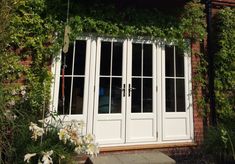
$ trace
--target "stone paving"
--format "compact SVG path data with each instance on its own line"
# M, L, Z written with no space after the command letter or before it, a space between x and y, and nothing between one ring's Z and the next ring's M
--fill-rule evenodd
M90 159L92 164L174 164L176 163L173 159L166 155L158 151L147 151L145 152L137 152L129 153L131 152L125 153L107 154L101 154L96 157Z

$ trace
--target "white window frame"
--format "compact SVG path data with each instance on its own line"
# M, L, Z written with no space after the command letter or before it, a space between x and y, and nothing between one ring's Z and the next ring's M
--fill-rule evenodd
M102 41L108 41L112 40L119 41L117 40L127 41L130 43L152 43L155 48L155 52L157 53L156 60L156 75L155 84L157 85L156 102L156 108L152 110L157 110L156 113L157 123L156 127L157 135L157 143L183 142L187 141L192 142L194 138L193 108L192 101L192 92L191 61L191 57L189 53L185 53L185 63L184 67L185 75L184 77L185 81L185 96L186 110L189 110L189 127L190 139L180 140L175 139L171 140L164 140L163 128L163 122L165 107L165 66L164 57L165 51L164 47L166 43L158 40L140 39L122 39L112 38L92 37L88 37L79 37L75 40L86 40L87 43L86 48L86 62L85 75L84 79L86 86L84 86L84 91L87 90L84 94L86 101L84 99L85 104L85 108L83 110L83 114L79 115L70 114L65 116L65 121L70 121L73 119L78 119L83 120L87 122L86 127L86 132L93 132L94 118L95 97L94 92L96 82L95 75L97 71L92 66L96 68L97 52L101 49L98 45L98 39L102 38ZM51 87L51 96L50 111L57 112L58 101L59 93L60 76L61 66L61 55L58 55L53 61L51 68L51 71L54 77ZM131 44L128 44L125 50L129 52ZM87 79L89 79L88 82L85 81ZM62 50L58 53L61 54ZM72 90L72 84L71 87Z

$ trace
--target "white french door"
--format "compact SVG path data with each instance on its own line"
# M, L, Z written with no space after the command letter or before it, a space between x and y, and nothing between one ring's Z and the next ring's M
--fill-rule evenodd
M145 40L123 39L82 37L70 44L69 52L66 55L62 54L60 58L53 63L52 72L55 76L54 84L52 86L52 102L51 109L61 115L64 121L79 120L83 120L85 123L84 133L93 133L96 137L97 142L102 145L120 145L136 143L179 141L188 141L193 140L193 124L191 82L191 69L190 56L181 51L175 45L165 45L159 42ZM64 61L67 65L63 76L62 77L61 65ZM63 88L62 81L64 77L64 100L62 94Z
M93 132L96 136L96 139L99 144L110 144L125 143L125 130L126 124L125 115L126 102L125 104L126 92L126 41L109 39L105 40L98 38L97 43L96 69L95 97L94 114L94 123Z
M156 141L156 104L154 100L156 99L156 46L150 42L130 40L98 39L97 46L96 73L94 123L94 133L98 142L101 144L118 144L138 142Z
M128 95L126 99L126 119L126 142L137 142L156 141L156 132L157 134L156 127L157 123L156 122L156 49L155 45L150 42L146 41L139 42L134 40L128 42L128 51L127 62L128 60L127 69L127 75Z

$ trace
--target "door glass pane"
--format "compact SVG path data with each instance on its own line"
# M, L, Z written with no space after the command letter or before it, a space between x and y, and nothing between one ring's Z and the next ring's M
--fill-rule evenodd
M110 71L111 57L111 42L103 42L102 40L101 45L101 55L100 70L100 75L110 75Z
M66 59L65 63L66 63L65 75L72 75L72 70L73 56L73 52L74 46L73 48L73 44L72 42L69 46L69 49L67 54L63 53L62 54L62 58L61 63L62 61L61 65L63 68L64 60ZM62 71L62 69L60 70ZM62 74L62 72L60 73Z
M174 79L166 79L166 93L165 91L166 97L166 112L175 112L175 94L174 83Z
M133 113L137 113L141 112L141 78L132 78L132 86L134 89L132 91L131 107L131 112Z
M176 50L176 57L175 55L176 59L176 76L179 77L184 77L184 55L183 51L178 48Z
M143 75L146 76L152 76L152 44L143 44Z
M72 99L71 114L82 114L83 112L83 108L84 92L84 77L74 77L73 80L73 84Z
M85 73L85 65L86 49L86 41L78 40L80 41L76 41L75 57L74 68L74 74L77 75L84 75Z
M121 42L114 42L113 45L113 56L112 71L112 75L121 76L122 74L122 61L123 53L122 55L123 51L123 43Z
M65 80L64 85L65 85L64 90L65 97L64 110L63 109L63 104L62 89L62 76L60 79L60 87L59 94L58 109L58 114L69 114L70 98L71 82L71 77L65 77L64 80Z
M109 104L110 88L110 79L109 77L107 78L100 78L99 94L99 100L98 113L109 113Z
M176 82L176 96L177 108L177 112L185 112L185 84L184 79L177 79Z
M172 77L174 77L174 47L172 46L165 46L165 76Z
M132 76L141 76L141 69L142 65L141 58L142 45L137 43L133 43L132 46Z
M152 79L148 78L150 79L143 79L143 112L152 112Z
M122 92L120 88L121 88L122 83L122 79L120 78L112 78L112 84L111 99L111 113L121 113L121 93L122 95L121 91Z

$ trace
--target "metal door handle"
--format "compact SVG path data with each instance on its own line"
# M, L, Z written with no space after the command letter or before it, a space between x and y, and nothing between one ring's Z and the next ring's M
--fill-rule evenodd
M123 93L123 97L125 97L125 84L123 84L123 88L120 88L120 89Z
M128 92L128 96L130 97L132 90L135 90L137 88L131 87L131 84L129 84L128 87L129 87Z

